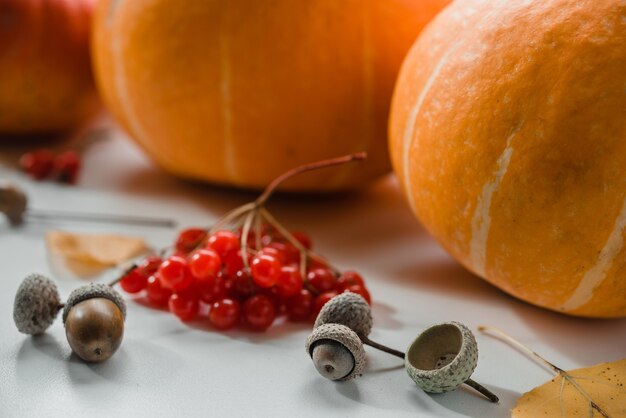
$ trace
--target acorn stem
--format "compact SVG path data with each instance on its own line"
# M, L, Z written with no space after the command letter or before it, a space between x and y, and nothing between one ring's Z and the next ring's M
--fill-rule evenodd
M471 379L468 379L463 383L471 387L483 395L487 398L492 402L494 403L498 403L499 402L499 398L493 393L483 386L470 378Z
M361 337L363 344L367 345L395 356L404 359L406 354L398 350L393 349L378 343L371 340L367 337Z

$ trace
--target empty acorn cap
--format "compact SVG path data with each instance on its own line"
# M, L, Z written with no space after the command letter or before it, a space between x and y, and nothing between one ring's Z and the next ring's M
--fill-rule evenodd
M469 379L477 365L478 355L477 345L474 335L465 325L457 322L448 322L430 327L418 336L408 348L405 359L405 368L408 374L415 383L426 392L436 393L450 392Z
M366 337L370 334L373 324L373 320L370 307L362 296L351 292L345 292L334 297L327 302L323 307L317 317L314 326L316 328L324 324L331 323L345 325L361 337Z
M365 365L365 353L362 342L356 333L346 326L338 324L324 324L314 329L307 339L305 345L306 352L314 360L316 368L323 376L332 380L346 381L361 375ZM328 345L329 349L326 352L314 357L314 350L322 345ZM343 376L336 376L334 369L345 370L346 374ZM348 351L351 357L346 356L344 349Z
M85 300L93 298L105 298L111 300L121 310L124 320L126 316L126 305L121 295L109 285L96 283L91 283L75 290L71 293L65 305L63 313L63 321L65 324L68 314L73 306Z
M33 274L26 277L17 290L14 302L13 318L18 330L23 333L33 335L43 333L54 321L60 309L61 302L58 290L56 284L48 278L39 274Z

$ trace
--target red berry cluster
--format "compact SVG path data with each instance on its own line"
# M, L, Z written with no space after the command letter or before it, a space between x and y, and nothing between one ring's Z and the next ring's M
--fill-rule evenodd
M263 225L255 233L250 231L244 244L241 231L218 230L210 235L206 230L194 228L182 231L176 241L174 254L167 258L149 257L142 264L131 269L120 280L121 287L128 293L138 293L144 291L149 302L156 306L168 306L169 310L183 321L189 321L208 312L208 320L216 329L227 330L241 323L253 330L260 331L266 330L280 315L291 321L304 321L314 319L324 304L337 294L348 291L360 294L369 302L370 295L361 276L353 270L340 274L323 260L310 252L312 244L308 235L300 232L293 232L289 235L300 244L300 250L271 226Z
M47 149L38 149L38 150L27 152L21 156L19 163L22 170L35 180L42 180L50 178L63 183L75 184L81 168L81 158L79 153L74 150L66 150L57 155Z

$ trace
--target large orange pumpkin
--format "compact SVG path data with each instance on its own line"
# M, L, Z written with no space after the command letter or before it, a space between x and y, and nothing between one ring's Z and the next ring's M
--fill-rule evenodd
M91 19L95 0L0 0L0 133L9 135L51 133L72 128L84 121L98 109L99 103L91 69L89 46Z
M467 0L453 3L433 21L413 46L401 69L393 100L390 123L392 161L412 207L425 226L453 256L473 272L511 294L533 304L572 315L595 317L626 317L626 2L611 0L495 0L487 1Z
M260 188L283 171L300 164L357 151L367 151L370 159L365 163L326 170L297 178L287 184L287 188L301 190L329 190L358 186L389 171L386 128L392 90L402 59L422 28L449 0L281 0L271 1L229 0L102 0L97 8L94 41L96 71L100 89L112 113L134 139L164 168L183 177L243 187Z

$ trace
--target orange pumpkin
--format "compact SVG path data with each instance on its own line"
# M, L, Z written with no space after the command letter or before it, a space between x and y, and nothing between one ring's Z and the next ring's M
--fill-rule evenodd
M329 190L359 186L389 171L386 128L391 95L396 75L404 55L422 28L450 0L317 0L297 1L135 0L119 1L105 0L100 2L96 13L94 42L95 65L99 87L112 113L130 135L164 168L182 177L250 188L262 188L281 172L300 164L357 151L368 151L369 159L366 163L325 170L290 180L285 188L300 190Z
M0 133L9 135L51 133L72 128L94 114L99 107L97 94L92 75L89 49L90 25L94 0L0 0Z
M507 292L530 303L571 315L594 317L626 317L626 2L610 0L551 0L537 1L507 0L489 1L467 0L453 3L433 21L413 46L404 63L394 93L390 122L390 149L393 165L413 209L426 227L456 259L472 271Z

